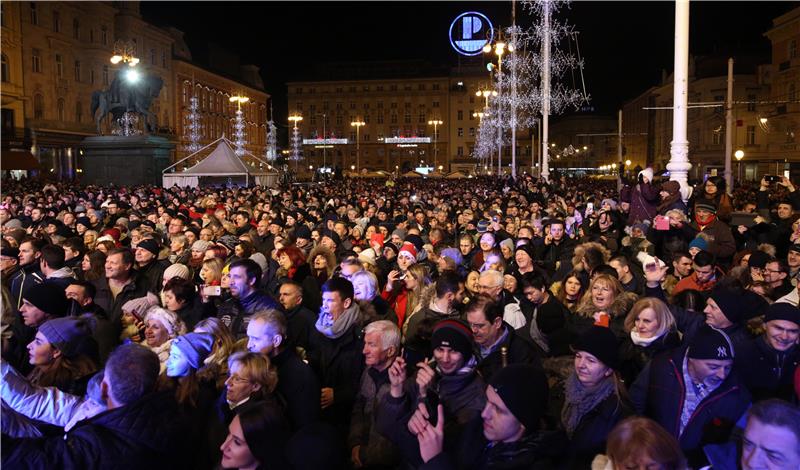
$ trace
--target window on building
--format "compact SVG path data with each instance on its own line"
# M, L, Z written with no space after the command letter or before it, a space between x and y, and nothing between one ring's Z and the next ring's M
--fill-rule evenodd
M747 126L746 135L746 144L749 145L755 145L755 126Z
M151 65L156 65L156 61L157 53L155 48L151 48L150 51L150 59Z
M109 69L107 65L103 65L102 76L103 74L103 85L108 85L109 83Z
M35 94L33 99L34 113L34 119L43 119L44 115L44 102L43 95L39 94Z
M356 133L355 131L351 131L349 136L349 140L354 142L356 139Z
M356 92L356 87L354 86L350 86L348 90L352 93Z
M380 112L377 116L377 123L379 124L383 124L384 122L384 115L381 113Z
M95 83L95 71L94 69L90 69L90 84L94 85Z
M108 30L106 26L102 26L101 29L101 43L104 45L108 45Z
M462 157L463 157L464 153L464 147L462 146L458 146L457 149L457 156Z
M393 109L397 109L397 102L394 102L390 103L390 108Z
M94 43L94 31L91 27L89 30L89 41L90 43Z
M457 110L457 120L461 121L462 119L463 121L463 110Z
M368 85L363 85L362 88L363 91L368 92L370 91L370 86Z
M789 41L788 48L788 55L789 59L792 59L797 57L797 41L793 39Z
M77 60L74 63L75 81L80 82L81 80L81 62Z
M336 109L337 111L341 111L343 108L343 103L338 102L337 104L336 102Z
M167 58L166 49L163 49L161 55L161 57L162 67L165 68L167 67Z
M77 40L80 40L80 21L76 18L74 19L73 20L73 38Z
M65 118L65 102L63 98L59 98L57 101L57 117L60 122L64 122Z
M404 116L404 123L406 124L410 124L411 122L411 115L410 113L406 113Z
M61 55L62 54L55 54L55 58L56 74L57 78L63 78L63 59Z
M418 84L418 90L420 91L424 91L426 89L426 85L421 83L422 84Z
M396 124L397 122L397 114L391 114L391 118L390 123L392 124Z
M472 120L474 119L473 114L476 112L472 109L468 110L468 117L467 115L468 120Z
M329 103L328 101L324 101L322 105L322 110L325 111L329 110Z
M748 102L747 105L747 111L753 112L756 111L756 104L755 102L757 97L753 94L747 95L747 97Z
M712 144L715 145L720 145L722 141L722 137L723 133L721 130L717 131L718 130L714 130L713 132L712 130Z
M369 103L363 103L363 108L364 110L368 110L370 107Z
M41 53L39 49L34 48L32 51L32 71L41 73L42 71L41 57Z
M436 91L438 91L440 88L440 84L436 83L432 85L432 89Z
M418 116L418 122L421 123L421 124L426 122L425 116L426 118L426 116L424 111L421 111Z
M356 109L356 103L354 102L350 102L349 105L349 109L354 110Z
M38 17L38 13L37 6L36 2L30 2L30 20L33 25L37 25L39 24Z
M470 127L469 130L469 134L467 134L471 137L475 137L475 129L474 127Z
M794 83L790 83L788 87L788 99L793 101L797 99L796 87Z
M390 91L397 91L397 86L396 84L392 84L391 86L390 84Z
M411 91L412 89L411 85L409 84L405 84L404 87L404 91Z
M317 120L315 115L312 115L310 118L310 125L316 125Z
M795 128L793 124L789 124L786 129L785 133L786 137L786 143L794 143L795 141Z
M440 107L439 105L439 101L433 101L432 103L432 107L434 108L438 108Z
M461 127L457 128L457 136L459 137L463 137L464 133L463 129L464 128Z
M475 96L471 94L470 93L469 99L469 103L471 104L475 102Z
M75 114L76 118L76 122L81 123L83 118L83 113L82 104L79 100L78 102L76 102Z
M9 68L8 59L6 55L2 53L0 63L0 74L3 83L9 82Z
M384 86L382 85L378 85L377 87L377 91L381 91L380 92L384 91Z
M56 11L52 11L53 28L53 32L59 33L61 30L60 12Z
M336 118L336 124L338 125L342 125L343 123L343 116L341 115L337 115Z

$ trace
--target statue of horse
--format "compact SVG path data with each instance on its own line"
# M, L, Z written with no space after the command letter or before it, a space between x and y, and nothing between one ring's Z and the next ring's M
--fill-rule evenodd
M119 76L114 78L108 90L97 90L92 93L91 110L92 115L95 119L98 134L102 135L101 122L110 112L114 121L119 118L126 112L136 112L144 117L144 130L146 134L154 130L157 116L149 110L154 98L158 97L163 86L163 81L160 77L147 75L134 82L126 80L121 80Z

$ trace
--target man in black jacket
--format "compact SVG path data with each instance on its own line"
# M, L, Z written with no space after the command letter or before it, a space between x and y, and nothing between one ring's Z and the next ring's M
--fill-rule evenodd
M642 372L630 390L631 397L637 411L653 419L677 438L692 467L697 468L705 465L705 457L702 452L702 445L727 441L735 424L750 405L750 395L736 373L732 371L735 349L730 337L721 330L703 324L689 340L688 345L677 349L673 352L656 356Z
M274 310L263 310L254 314L247 327L247 347L250 352L266 354L277 368L278 378L277 390L286 402L288 414L294 430L299 429L318 420L320 408L320 387L316 376L310 366L301 360L296 353L295 348L286 341L287 335L287 320L281 312Z
M322 306L320 315L310 339L309 354L309 362L316 372L322 386L321 397L322 416L325 421L345 432L349 427L349 420L364 365L364 359L362 354L363 342L361 331L366 322L359 306L355 301L353 287L350 281L340 277L332 277L322 287Z
M262 271L258 264L250 259L241 259L231 263L229 273L231 298L227 299L219 308L217 317L228 327L237 340L247 336L247 326L253 314L260 310L271 309L281 310L280 305L270 296L256 288L257 282L261 279Z
M186 449L187 444L179 440L184 434L172 393L162 394L155 393L159 369L159 361L155 353L140 345L128 344L116 349L107 362L101 388L102 397L106 403L108 410L78 424L66 434L43 439L3 439L2 465L7 468L26 469L75 469L142 468L155 469L178 468L185 465L186 454L179 449Z
M11 280L10 285L10 292L12 299L12 304L17 311L22 306L22 299L28 289L34 285L43 282L44 278L40 270L40 266L39 259L41 255L41 248L46 244L43 239L31 238L27 238L20 243L19 250L19 269Z
M507 323L503 321L503 313L502 304L484 295L479 295L466 306L465 312L467 321L471 329L478 349L476 358L478 363L476 368L486 381L490 380L497 371L510 364L533 364L540 366L539 358L533 345L515 334L514 329Z
M778 398L791 401L794 395L794 381L795 371L800 363L800 348L797 341L800 336L800 308L787 303L775 303L769 307L764 318L765 331L763 335L745 344L740 349L735 360L737 370L756 401L771 398Z
M303 300L303 290L301 285L291 280L286 280L280 285L279 292L279 301L284 309L288 323L288 344L308 350L309 339L317 319L317 315L302 304Z
M161 291L163 282L163 275L166 268L165 264L158 260L160 249L158 242L152 238L148 238L140 241L135 249L136 271L136 281L137 285L158 296Z

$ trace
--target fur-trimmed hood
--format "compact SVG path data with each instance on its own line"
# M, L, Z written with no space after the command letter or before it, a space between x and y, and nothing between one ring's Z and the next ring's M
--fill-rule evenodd
M596 312L603 311L613 318L624 317L632 307L634 303L639 299L637 294L630 292L623 292L616 297L609 308L600 309L594 305L591 301L584 303L583 298L577 309L576 313L584 317L591 318ZM591 296L591 292L587 292L585 295Z

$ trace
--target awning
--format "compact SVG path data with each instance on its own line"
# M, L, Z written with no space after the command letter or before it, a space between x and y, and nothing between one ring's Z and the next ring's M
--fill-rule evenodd
M0 155L0 169L5 170L36 170L41 168L40 164L33 155L33 154L28 151L16 151L3 149Z

